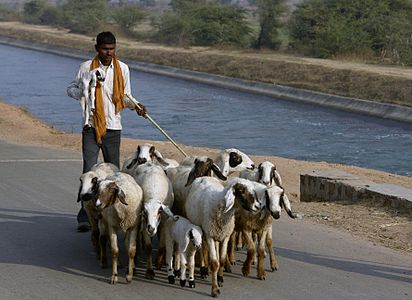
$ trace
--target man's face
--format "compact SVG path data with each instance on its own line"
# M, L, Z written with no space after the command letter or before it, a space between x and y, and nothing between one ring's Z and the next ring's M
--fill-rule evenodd
M112 58L115 54L116 44L103 44L99 45L96 45L95 48L98 53L99 59L103 65L110 65Z

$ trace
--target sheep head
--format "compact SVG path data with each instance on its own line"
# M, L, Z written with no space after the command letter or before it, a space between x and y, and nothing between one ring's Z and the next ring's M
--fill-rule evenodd
M98 190L96 203L96 207L103 209L110 206L115 204L118 199L122 204L127 205L125 193L122 190L116 183L116 182L109 180L102 180L98 185Z
M255 213L261 210L262 206L261 202L260 202L256 192L250 186L240 183L235 183L233 187L228 190L225 197L226 203L226 207L225 212L229 211L236 203L241 207L247 211Z
M153 237L157 232L157 230L161 220L161 215L162 213L171 218L175 218L175 217L169 208L165 205L159 201L149 201L144 204L143 215L144 225L147 232L150 237Z
M220 179L223 180L227 180L227 177L223 175L221 171L218 166L214 163L212 159L208 158L206 160L196 159L195 158L194 166L190 172L188 176L188 178L187 182L185 186L188 186L192 184L195 179L200 177L207 176L211 176L213 171L216 176Z
M96 200L97 198L98 178L96 172L92 171L90 171L81 175L80 180L80 185L78 195L77 202L84 201Z
M226 176L234 172L241 171L248 169L249 170L253 170L255 166L252 160L244 153L234 148L229 148L231 149L226 149L222 152L219 155L216 159L216 163L221 167L222 173Z
M137 149L136 150L135 157L126 167L126 169L132 169L136 164L138 165L143 164L147 162L152 162L155 155L155 147L151 144L145 143L147 144L138 145Z

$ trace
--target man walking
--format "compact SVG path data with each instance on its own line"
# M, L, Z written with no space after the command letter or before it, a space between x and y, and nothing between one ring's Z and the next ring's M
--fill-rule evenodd
M116 45L116 40L114 35L110 32L102 32L97 35L95 49L97 53L93 60L89 60L81 64L75 80L73 80L67 90L68 95L82 103L83 115L82 145L83 165L83 173L88 172L93 165L97 163L99 152L102 151L104 161L111 163L119 167L120 153L120 145L122 125L120 112L126 107L136 110L137 114L146 117L146 111L145 107L133 98L130 98L125 95L131 95L130 78L129 68L126 64L118 60L115 55ZM90 227L86 213L82 206L77 216L78 224L78 231L88 231ZM90 80L93 76L98 80L89 87ZM94 100L91 104L84 100L85 96L89 97ZM88 95L84 95L85 85L87 88Z

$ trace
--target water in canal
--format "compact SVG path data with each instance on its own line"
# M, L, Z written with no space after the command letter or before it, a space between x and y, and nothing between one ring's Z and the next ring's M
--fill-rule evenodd
M249 154L266 155L274 155L303 160L332 162L383 170L398 174L412 176L412 124L403 123L334 110L311 105L285 101L269 97L235 91L168 77L164 77L131 70L132 91L134 96L146 105L151 116L179 143L217 148L221 149L235 147ZM49 124L66 132L80 132L81 124L81 112L79 103L66 95L66 88L77 72L82 60L8 46L0 45L0 55L3 59L0 75L0 97L9 103L27 108L36 116ZM139 117L133 112L126 110L123 114L123 136L154 140L165 140L164 136L148 121Z

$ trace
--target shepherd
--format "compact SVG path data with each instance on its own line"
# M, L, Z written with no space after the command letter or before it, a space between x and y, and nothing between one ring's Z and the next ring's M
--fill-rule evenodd
M91 168L97 162L100 150L102 151L104 162L109 162L119 167L120 159L120 146L122 125L120 112L126 107L136 111L139 116L146 117L147 112L145 106L132 97L125 96L131 94L130 75L129 68L126 64L118 60L115 54L116 50L116 37L110 32L102 32L97 35L95 47L97 54L93 59L82 63L76 76L67 89L68 96L79 101L82 107L82 141L83 173L88 172ZM78 231L83 232L88 231L90 227L87 215L82 206L77 216L78 226Z

